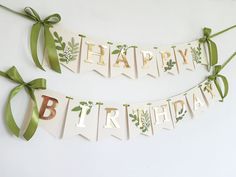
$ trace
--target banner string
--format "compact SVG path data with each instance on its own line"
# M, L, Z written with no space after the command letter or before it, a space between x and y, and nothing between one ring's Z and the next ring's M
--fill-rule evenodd
M231 60L236 56L236 52L234 52L221 66L221 70L224 70L222 69L226 67L224 66L226 66L231 62L229 61L233 61Z
M210 36L210 38L214 38L214 37L224 33L234 28L236 28L236 25L234 25L230 27L216 33Z

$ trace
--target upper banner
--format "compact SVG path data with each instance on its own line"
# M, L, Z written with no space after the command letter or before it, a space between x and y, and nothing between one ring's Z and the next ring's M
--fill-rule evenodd
M56 25L61 21L61 16L57 13L50 15L42 20L39 15L32 7L26 7L23 12L18 12L2 5L0 7L10 12L28 19L34 22L31 30L30 39L30 44L31 54L34 62L37 67L44 71L43 64L47 62L40 62L37 49L40 30L43 28L44 34L44 53L50 68L59 73L61 73L61 65L65 66L74 72L79 73L93 70L106 77L113 77L122 74L134 79L145 75L149 75L155 78L167 74L175 75L188 70L193 71L200 65L208 65L208 69L218 63L218 56L217 47L212 38L236 27L235 25L213 34L211 28L203 28L203 36L195 41L185 43L177 45L159 46L154 46L150 48L139 47L135 45L131 45L95 40L79 33L74 33L63 30ZM207 50L204 49L206 44Z
M208 65L209 63L206 50L203 43L199 42L199 40L177 45L160 46L151 48L145 48L124 44L117 44L109 42L95 40L83 35L66 31L57 26L50 29L55 41L57 54L61 65L62 65L76 73L81 73L89 71L95 71L105 77L114 77L122 74L133 79L141 77L145 75L149 75L155 78L168 74L172 75L176 75L185 71L193 71L202 65Z

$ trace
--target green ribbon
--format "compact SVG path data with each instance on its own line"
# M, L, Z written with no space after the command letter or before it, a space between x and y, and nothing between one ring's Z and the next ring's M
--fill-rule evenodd
M28 17L36 22L32 27L31 32L30 41L31 53L36 66L43 70L44 70L42 66L39 61L37 53L37 47L39 34L41 27L44 27L44 38L45 44L44 46L47 51L48 55L49 63L52 69L57 72L60 73L61 73L60 65L59 62L58 58L55 44L54 39L49 29L51 27L59 22L60 22L61 18L59 14L54 14L47 17L43 20L41 20L37 12L33 9L29 7L25 7L24 11Z
M54 39L50 31L50 28L55 24L59 23L61 19L60 15L56 13L49 16L42 20L41 19L37 12L32 8L31 7L27 7L24 9L24 13L20 13L1 5L0 6L1 7L9 11L29 19L35 21L35 24L32 26L30 38L30 43L31 53L33 60L37 67L43 70L45 70L39 61L39 60L37 52L39 33L42 27L44 28L44 49L47 51L49 63L51 68L55 71L59 73L61 73L60 64L58 59L57 52Z
M199 42L203 43L206 42L208 47L208 51L209 57L210 66L213 66L217 64L218 62L218 58L217 47L215 43L211 40L211 34L212 30L210 28L206 28L206 26L203 30L203 35L205 36L201 38L200 37Z
M0 75L10 80L19 84L19 85L12 89L8 97L6 106L5 111L5 115L6 123L11 132L16 136L19 137L20 129L16 123L12 112L11 101L20 91L24 88L29 95L33 102L33 108L31 118L29 123L23 135L26 140L30 140L34 134L38 126L39 118L39 113L36 100L34 93L35 89L46 89L46 80L42 78L39 78L27 83L25 83L16 68L14 66L5 72L0 71Z
M216 65L214 68L213 74L207 78L209 79L207 80L213 81L220 95L221 99L220 101L223 102L224 99L228 94L229 87L227 78L224 76L220 74L219 74L222 69L222 66L220 65ZM221 81L222 83L224 88L222 89L224 90L223 92L220 84L219 82Z
M236 52L234 52L222 65L218 65L214 66L213 74L207 78L211 81L213 81L221 97L221 98L220 102L221 100L223 103L224 98L228 95L229 87L228 81L226 77L219 73L232 61L232 59L236 56ZM223 88L221 88L220 81L222 82L223 86ZM225 91L222 91L223 90Z

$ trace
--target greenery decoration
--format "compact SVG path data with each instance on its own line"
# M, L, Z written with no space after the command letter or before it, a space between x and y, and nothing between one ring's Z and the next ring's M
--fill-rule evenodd
M54 32L56 47L57 51L59 51L59 58L60 56L59 60L62 62L66 62L67 65L70 61L76 60L77 56L77 55L79 52L79 43L76 43L74 37L71 38L71 41L68 42L66 46L66 44L63 40L63 38L56 32Z
M151 125L151 120L149 112L146 110L147 111L141 110L140 109L141 113L139 115L139 111L133 112L133 114L129 114L129 118L130 117L132 118L132 122L134 122L135 126L140 128L140 129L143 133L147 132L149 128Z

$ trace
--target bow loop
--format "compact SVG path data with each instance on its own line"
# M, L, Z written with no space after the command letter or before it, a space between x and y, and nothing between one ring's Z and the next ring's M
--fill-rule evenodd
M25 7L24 11L28 18L29 18L37 22L41 22L42 24L42 21L39 15L38 14L33 8L29 7Z
M46 79L42 78L37 78L39 79L36 79L28 83L27 82L27 86L33 89L46 89Z
M53 14L49 16L44 19L44 23L48 24L49 25L53 25L59 23L61 20L61 16L60 15L56 13L57 14Z
M213 74L217 75L220 71L221 71L222 67L221 65L216 65L214 68Z
M6 73L6 75L9 77L7 78L13 81L20 84L24 84L24 82L18 71L15 66L11 67Z
M208 76L208 80L213 81L217 78L216 77L215 75L210 75L212 76Z

